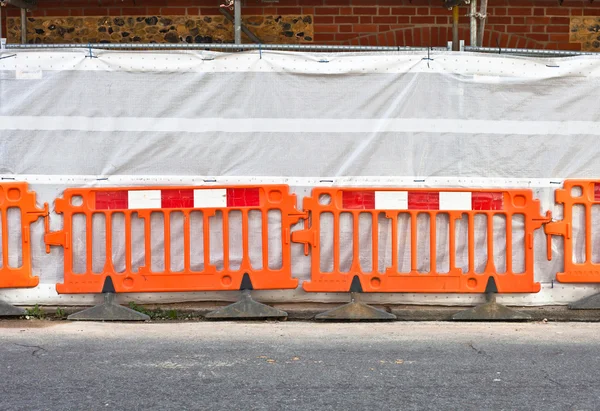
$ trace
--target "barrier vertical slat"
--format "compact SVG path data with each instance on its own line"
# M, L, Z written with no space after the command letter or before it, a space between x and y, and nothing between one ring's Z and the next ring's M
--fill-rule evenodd
M340 229L339 219L333 219L333 247L332 251L333 255L333 271L339 271L340 267L340 237L339 233Z
M417 218L418 214L414 212L410 212L411 218L411 272L418 272L417 258L418 254L417 239Z
M191 226L190 222L191 216L189 211L183 211L183 228L184 250L184 272L191 271Z
M269 247L268 240L268 225L269 227L268 220L268 210L266 211L262 211L261 215L262 215L261 223L262 225L262 239L263 261L263 267L269 267L268 254ZM320 214L318 217L320 221Z
M585 229L586 247L586 263L592 263L592 229ZM585 209L586 227L592 227L592 207L590 203L585 203Z
M248 210L242 210L241 215L242 213L242 266L246 266L251 267L251 263L249 255L249 214Z
M468 214L468 242L467 240L468 247L468 256L469 272L475 272L475 227L474 214Z
M392 239L392 259L391 272L398 272L398 232L397 228L398 222L397 223L398 216L398 212L392 215L391 221L392 227L391 231Z
M229 212L222 212L222 225L223 235L222 239L223 243L222 242L223 250L223 266L225 271L228 271L230 268L230 260L229 243L228 239L229 237L228 233L229 233Z
M494 259L494 232L493 213L486 213L487 223L486 232L487 242L487 257L486 272L495 272L496 270Z
M170 238L171 240L171 236L170 211L162 211L164 228L163 230L164 246L164 272L171 273L171 243Z
M132 249L132 244L131 221L131 213L132 212L128 211L124 213L125 225L125 269L127 272L131 272Z
M453 272L456 267L456 247L455 242L456 238L455 225L455 219L449 215L449 273Z
M358 235L359 231L359 220L360 212L353 212L353 238L356 239ZM352 268L352 272L363 272L359 259L353 257ZM353 241L353 256L359 255L360 241ZM317 254L315 259L313 256L313 259L320 263L320 253Z
M91 250L93 250L92 236L93 226L93 214L89 213L82 213L79 215L83 215L86 221L85 225L86 227L86 231L85 235L86 239L86 247L88 247L88 244L92 244ZM92 271L93 267L93 251L88 253L86 249L86 271ZM72 226L70 231L72 234Z
M152 241L151 237L152 233L151 224L151 213L148 212L143 215L139 215L144 219L144 236L145 258L145 263L144 272L151 272L152 262Z
M2 237L2 251L3 263L2 268L9 268L9 255L8 246L9 242L8 221L7 214L8 216L8 208L5 208L1 213L3 234Z
M378 272L379 254L379 244L378 239L379 223L377 211L369 213L371 219L372 253L372 269L374 272Z
M513 216L511 212L506 215L506 274L514 274L513 270L512 257L512 220Z
M208 213L204 212L203 215L203 231L204 253L204 271L208 271L208 267L211 267L210 260L210 253L211 255L210 246L210 236L209 217Z
M106 226L106 260L105 271L113 272L114 270L112 246L112 220L113 212L106 214L105 224Z
M430 269L428 269L434 273L437 269L437 249L436 244L437 240L436 225L436 218L432 215L430 218Z

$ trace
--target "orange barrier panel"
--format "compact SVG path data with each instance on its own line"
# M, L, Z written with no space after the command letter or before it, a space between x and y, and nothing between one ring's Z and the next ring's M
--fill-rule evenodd
M252 186L89 188L66 189L62 199L57 199L55 205L56 212L64 215L63 231L48 233L45 238L47 244L64 246L64 284L57 284L57 291L62 294L77 293L100 293L109 276L114 286L114 292L159 292L239 290L244 276L248 274L254 289L292 289L297 287L298 281L291 277L290 227L303 216L296 209L296 195L290 194L288 185L271 185L267 186ZM170 246L179 238L183 244L181 269L173 269L172 263L175 258ZM278 248L283 251L277 268L269 261L270 249L274 236L279 238ZM239 241L241 264L233 268L230 252L231 241ZM232 212L240 218L241 232L231 237L229 228ZM281 229L275 233L269 230L269 220L273 212L281 216ZM256 264L251 263L250 248L261 247ZM182 222L182 229L175 233L172 225L177 213ZM136 265L133 247L139 247L143 257ZM249 233L257 234L258 229L262 231L255 243L250 244ZM258 213L259 219L249 228L250 213ZM191 219L197 223L196 235L192 236ZM217 262L211 260L216 253L223 257ZM119 219L122 233L114 229ZM74 230L77 217L82 227ZM145 237L140 241L134 241L135 235ZM159 244L152 248L158 235Z
M36 206L36 196L34 192L28 191L28 186L26 182L4 183L0 184L0 193L1 247L2 257L0 261L0 288L24 288L37 286L40 278L32 276L30 232L30 225L41 217L48 217L48 205L44 204L43 210ZM9 230L9 219L16 219L17 214L20 218L20 257L16 264L11 264L9 255L17 256L19 252L11 249L10 243L16 246L15 242L9 240L9 236L16 234L14 230ZM11 210L19 211L11 216ZM46 218L45 224L49 222Z
M319 188L313 190L312 196L304 199L304 211L308 212L309 227L293 233L292 241L305 243L305 254L312 253L311 281L302 284L306 292L348 292L358 278L363 292L483 293L490 278L495 280L499 293L527 293L540 291L540 284L533 281L533 232L549 219L540 215L540 201L533 199L531 190L505 190L350 188ZM497 219L505 220L505 270L500 271L495 267L494 258L488 258L483 269L476 270L476 250L483 252L488 256L495 256L494 237L494 226ZM517 243L521 244L523 259L520 272L514 269L513 254ZM438 246L442 224L445 218L447 245L443 251ZM457 243L456 232L459 219L464 233L463 246ZM487 245L476 247L476 235L482 232ZM480 214L485 220L482 230L476 231L475 226ZM457 261L458 248L463 252L463 271ZM518 228L523 240L518 242L514 233ZM328 244L324 244L325 230L330 233ZM340 247L347 247L347 257L342 256ZM330 223L326 228L321 224L322 218ZM323 250L332 258L325 262ZM419 255L430 255L419 263ZM407 269L400 270L400 259ZM398 257L400 253L407 257L403 260ZM523 222L516 225L513 220ZM441 270L443 264L447 269Z
M600 181L584 180L566 180L562 189L555 190L555 202L563 205L563 220L549 223L544 226L545 231L548 236L548 259L552 260L551 235L564 236L564 272L557 274L557 280L566 283L595 283L600 282L600 261L593 261L592 251L594 246L592 233L593 225L592 212L593 208L600 207ZM574 241L580 241L582 250L581 261L574 261ZM584 222L579 236L572 232L575 218ZM579 209L580 213L575 212Z

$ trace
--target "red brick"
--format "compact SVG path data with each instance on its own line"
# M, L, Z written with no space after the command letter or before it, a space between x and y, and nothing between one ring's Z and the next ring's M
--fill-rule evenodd
M550 17L526 17L525 20L525 24L535 25L542 24L549 24L550 22Z
M551 41L555 41L563 43L568 43L570 39L570 35L568 34L549 34L549 40Z
M508 25L507 27L507 31L510 33L525 33L529 32L530 27L529 26L519 25Z
M130 16L145 15L146 13L146 9L145 7L143 8L125 8L121 9L121 15L126 16ZM185 10L184 13L185 15Z
M501 17L491 16L486 20L486 24L511 24L512 22L512 18L510 17Z
M323 25L315 24L314 29L316 34L317 33L335 33L339 31L338 26L336 25Z
M334 20L336 24L337 23L359 23L359 17L357 16L335 16Z
M302 9L299 7L279 7L276 9L276 13L280 15L284 15L286 14L290 15L294 14L302 14Z
M315 24L333 24L334 22L334 16L314 16L314 20L313 18Z
M106 8L84 8L83 11L84 16L104 16L108 15L108 9ZM64 16L64 10L63 12L62 16L63 14Z
M408 29L404 31L404 36L405 40L404 45L407 46L414 46L413 34L413 30L412 29Z
M551 17L550 20L549 24L563 24L568 26L570 23L570 18L566 17Z
M320 7L315 9L315 15L339 15L340 13L340 9L338 8L328 8Z
M163 7L165 8L161 8L161 14L167 16L171 15L175 16L180 15L185 15L185 8L175 8Z
M350 7L343 7L339 9L340 13L338 14L343 15L352 15L352 8Z
M176 7L183 6L194 6L198 4L192 0L167 0L167 1L162 4L166 3L166 5L170 7L172 6ZM144 2L139 2L142 3Z
M369 24L356 24L354 25L353 26L353 30L358 33L363 32L376 32L377 30L377 25Z
M397 17L395 16L374 16L372 21L376 24L395 24L397 21Z
M423 45L421 37L421 31L419 28L415 28L414 30L413 28L413 38L414 46L418 47L422 47Z
M377 9L374 7L366 8L368 7L354 7L353 10L353 14L362 15L374 15L377 13Z
M390 7L379 7L378 12L379 15L389 15L391 14L391 10Z
M347 41L357 36L353 33L339 33L335 35L335 40L338 41Z
M352 25L340 25L339 27L339 31L343 33L348 33L353 32L353 28Z
M531 16L532 14L532 9L530 8L508 8L507 10L507 14L513 16Z
M404 31L402 30L398 30L394 32L395 34L395 45L398 46L404 46Z
M549 36L548 34L536 33L532 33L527 35L528 38L538 41L547 41L549 40Z
M316 42L325 42L334 41L335 39L335 35L332 33L320 33L316 32L314 36L315 43Z
M431 38L430 40L431 46L438 46L440 45L439 40L439 36L440 28L438 27L432 27L431 30Z
M529 30L533 33L545 33L546 29L546 26L542 25L533 25L532 27L531 25L531 30Z
M536 16L544 16L545 14L545 9L543 8L534 8L533 11L533 15Z
M360 16L360 22L361 24L372 23L372 16Z
M411 18L411 23L414 24L435 24L435 17L431 16L414 16L412 17Z
M565 33L569 31L569 26L563 26L557 25L559 26L548 25L550 26L546 26L546 32L551 33Z
M566 50L570 50L581 51L581 43L562 43L560 49Z
M418 10L414 7L395 7L391 9L391 14L394 15L416 15Z
M570 15L570 9L566 7L553 7L549 8L545 8L545 15L548 16L566 16Z

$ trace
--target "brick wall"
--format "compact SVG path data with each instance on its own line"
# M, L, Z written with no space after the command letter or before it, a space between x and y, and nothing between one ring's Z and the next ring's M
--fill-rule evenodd
M272 17L275 22L304 20L312 31L309 36L298 38L299 28L289 34L287 23L278 28L275 37L269 36L265 42L288 42L404 46L444 46L451 38L451 12L441 7L441 0L280 0L274 3L264 3L259 0L245 0L243 11L244 17L259 16ZM600 2L565 0L561 6L557 0L489 0L488 13L484 46L563 49L600 51ZM28 17L41 24L45 21L70 17L82 18L132 16L157 16L184 17L198 20L199 16L220 16L218 5L223 1L215 0L40 0L38 9L28 13ZM19 10L12 7L3 7L3 33L7 35L7 22L15 30ZM468 44L469 35L468 6L460 8L460 37ZM253 26L250 21L247 26L261 37L261 25ZM91 38L89 34L76 37L76 41L86 42ZM170 36L173 40L189 41L189 36ZM229 35L224 35L214 41L230 41ZM226 20L220 28L230 30ZM274 26L265 20L264 26ZM208 26L204 30L217 30Z

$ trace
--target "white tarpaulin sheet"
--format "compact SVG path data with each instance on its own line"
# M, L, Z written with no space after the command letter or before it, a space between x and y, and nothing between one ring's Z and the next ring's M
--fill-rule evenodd
M232 54L197 51L126 52L93 50L65 50L4 50L0 52L0 178L28 182L37 193L39 203L52 203L66 187L99 186L250 184L287 183L301 200L315 186L347 185L357 186L531 188L542 204L541 214L550 209L559 220L563 211L554 205L553 191L567 178L600 178L600 107L600 59L591 56L551 59L463 53L408 53L313 54L258 51ZM97 301L97 295L57 295L53 286L63 278L62 249L56 247L46 256L43 245L43 225L40 219L32 228L34 274L41 277L36 289L0 291L0 297L14 303L81 304ZM503 295L498 300L508 304L564 304L599 290L593 285L557 284L555 274L562 269L562 240L554 238L554 261L547 262L545 238L541 229L535 233L535 279L543 284L539 294ZM364 299L372 302L439 304L470 304L483 300L481 295L437 294L372 294ZM144 302L236 299L231 293L160 293L122 296L123 301L133 299ZM345 301L347 295L307 294L300 290L255 293L263 301ZM309 279L310 261L300 244L293 244L293 274L302 281ZM51 229L62 229L62 217L51 214ZM575 254L583 255L584 245L575 238ZM574 226L575 235L583 235L582 220ZM600 247L594 247L594 261L600 261ZM477 241L477 249L486 250L485 241ZM181 240L172 247L183 247Z

